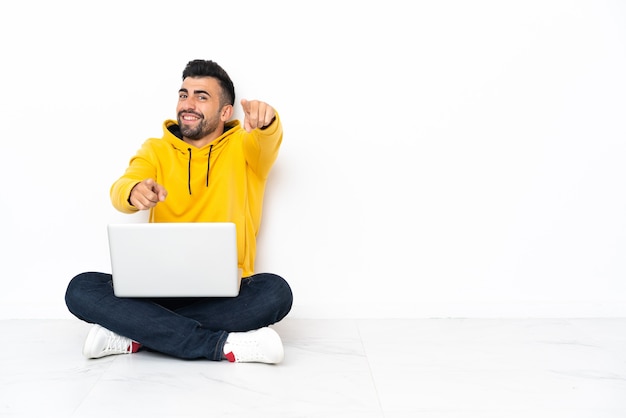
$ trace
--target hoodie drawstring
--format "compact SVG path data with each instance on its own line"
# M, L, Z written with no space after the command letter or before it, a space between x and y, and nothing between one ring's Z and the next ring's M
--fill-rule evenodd
M190 195L192 194L191 187L191 173L192 153L192 149L188 148L189 155L188 164L188 191ZM208 187L209 181L210 163L210 159L213 146L214 145L210 145L207 160L206 184L206 187Z
M210 160L210 159L213 146L214 145L210 145L207 161L207 165L206 182L206 187L208 187L209 181Z
M191 169L192 153L192 149L190 148L188 148L189 153L188 166L188 187L189 195L191 195L192 194L191 189Z

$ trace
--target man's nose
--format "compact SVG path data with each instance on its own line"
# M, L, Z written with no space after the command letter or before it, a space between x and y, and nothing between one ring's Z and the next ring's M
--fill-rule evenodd
M192 110L196 108L196 102L194 99L190 98L186 100L185 101L183 104L183 109L187 109Z

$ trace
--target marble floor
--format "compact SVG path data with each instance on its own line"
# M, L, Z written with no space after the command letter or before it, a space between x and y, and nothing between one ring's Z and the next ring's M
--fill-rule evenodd
M365 319L361 320L287 319L273 327L282 335L285 348L285 361L278 365L180 360L149 352L87 360L82 357L81 348L89 326L77 320L1 320L0 417L213 417L470 418L622 418L626 417L626 319Z

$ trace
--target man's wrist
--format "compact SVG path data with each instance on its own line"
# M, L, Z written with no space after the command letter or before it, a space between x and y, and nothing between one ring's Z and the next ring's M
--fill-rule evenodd
M260 128L262 130L266 129L267 128L272 125L275 121L276 120L276 116L274 116L270 122L266 125Z

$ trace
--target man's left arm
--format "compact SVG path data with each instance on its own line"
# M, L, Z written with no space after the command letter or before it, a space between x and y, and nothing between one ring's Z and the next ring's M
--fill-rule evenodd
M243 125L249 127L256 126L249 131L244 140L244 151L246 155L246 160L250 168L261 178L266 178L278 155L283 136L283 130L280 117L273 107L264 102L256 101L245 101L245 98L242 103L246 120Z

